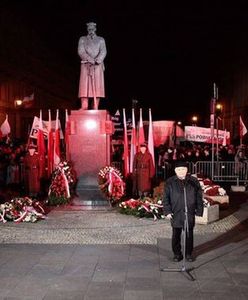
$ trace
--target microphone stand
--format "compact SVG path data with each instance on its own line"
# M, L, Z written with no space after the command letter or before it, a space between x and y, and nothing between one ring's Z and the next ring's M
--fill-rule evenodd
M188 217L187 199L186 196L186 190L184 185L184 200L185 212L185 216L183 232L183 257L182 264L181 268L164 268L160 269L160 271L165 272L181 272L187 275L186 277L190 280L193 281L195 281L195 279L190 272L191 271L195 268L186 268L186 263L185 259L186 253L186 234L190 233L189 232Z

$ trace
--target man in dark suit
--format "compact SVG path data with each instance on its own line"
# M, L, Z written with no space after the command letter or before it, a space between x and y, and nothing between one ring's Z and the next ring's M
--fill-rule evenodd
M181 161L175 163L175 172L176 174L168 179L165 184L165 189L163 201L164 211L167 218L171 221L172 231L172 248L174 255L173 261L177 262L183 259L181 248L181 234L184 229L184 222L186 217L185 210L185 203L187 206L188 226L188 230L186 230L186 261L193 261L192 251L193 253L193 231L195 223L195 215L202 216L203 212L203 196L201 187L197 178L188 174L187 162Z

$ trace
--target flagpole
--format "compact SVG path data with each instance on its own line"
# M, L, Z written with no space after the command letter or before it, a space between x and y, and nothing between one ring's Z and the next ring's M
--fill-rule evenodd
M128 150L128 143L127 130L126 117L125 108L123 108L123 116L124 132L124 171L125 177L128 175L129 171L129 167Z
M216 85L215 82L213 86L214 96L211 100L211 104L210 111L211 109L210 119L211 137L212 150L211 160L211 178L213 181L214 177L214 131L215 119L215 115L216 97Z
M130 158L130 173L133 173L133 163L134 157L136 153L137 148L136 133L136 129L135 116L135 112L133 107L132 110L132 132L131 141Z
M140 109L140 116L139 125L139 129L138 134L139 132L138 139L138 150L140 150L140 144L144 143L145 141L144 129L143 124L142 109L141 107Z
M152 158L154 166L155 166L154 148L153 131L152 118L151 109L149 109L149 122L148 139L148 149L150 153L152 156Z

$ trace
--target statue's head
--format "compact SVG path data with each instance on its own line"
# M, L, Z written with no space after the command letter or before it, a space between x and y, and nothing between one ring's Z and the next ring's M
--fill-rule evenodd
M96 29L96 23L94 22L89 22L85 25L87 25L87 30L90 35L95 33Z

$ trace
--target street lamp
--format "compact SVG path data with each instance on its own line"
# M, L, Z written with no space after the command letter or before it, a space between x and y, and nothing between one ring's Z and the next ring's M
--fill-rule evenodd
M192 125L195 126L196 126L197 120L198 122L198 118L195 114L192 118Z
M21 99L16 99L14 102L15 107L17 108L21 106L23 102Z
M220 103L217 103L216 106L216 115L217 115L221 114L223 107L224 106Z
M217 162L219 159L219 120L221 120L221 116L220 118L222 111L223 107L221 103L217 103L216 106L215 114L216 120L216 138L217 136L216 143L216 152Z

